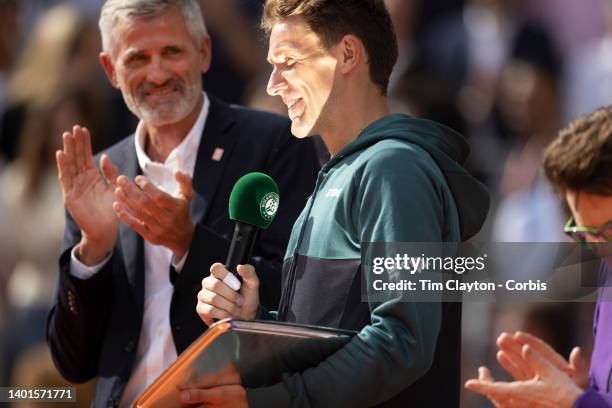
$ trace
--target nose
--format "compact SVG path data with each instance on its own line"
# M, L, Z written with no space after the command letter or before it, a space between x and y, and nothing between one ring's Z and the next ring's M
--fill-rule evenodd
M287 85L286 82L281 73L276 67L271 72L267 87L267 93L272 96L280 95L280 91L285 89Z
M171 74L162 58L159 56L154 56L151 60L147 74L148 82L158 85L164 84L171 76Z

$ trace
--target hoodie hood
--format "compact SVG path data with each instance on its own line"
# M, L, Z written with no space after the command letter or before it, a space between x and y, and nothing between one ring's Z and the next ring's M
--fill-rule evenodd
M361 132L356 139L332 158L323 168L330 168L348 156L365 149L384 139L399 139L418 146L429 154L443 173L455 200L460 218L461 238L466 241L480 230L487 216L490 204L490 198L487 188L467 172L463 166L470 152L469 145L462 135L450 128L436 122L417 118L403 114L392 114L384 117L372 123Z

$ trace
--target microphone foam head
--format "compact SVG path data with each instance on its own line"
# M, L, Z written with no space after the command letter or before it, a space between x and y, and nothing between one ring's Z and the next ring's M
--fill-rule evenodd
M279 202L279 193L278 186L272 178L265 174L257 172L252 172L243 176L237 181L232 190L229 200L229 215L230 219L259 227L263 229L267 228L273 220L278 208Z

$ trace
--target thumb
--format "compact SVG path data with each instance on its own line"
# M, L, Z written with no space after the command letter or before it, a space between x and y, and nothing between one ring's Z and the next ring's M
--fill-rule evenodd
M479 380L484 381L488 381L492 382L495 381L490 371L487 367L483 366L480 366L478 370L479 376Z
M248 264L244 265L238 265L237 270L238 274L242 277L243 283L243 287L249 287L247 288L258 290L259 284L259 280L254 267L251 265Z
M120 174L119 170L117 167L105 153L100 159L100 167L103 174L106 178L109 183L114 186L116 183L117 178Z
M589 378L588 367L584 358L580 347L575 347L572 351L569 359L570 365L574 372L571 375L573 379L578 385L580 387L584 389L588 388L589 384Z
M578 372L582 372L585 368L586 364L584 359L582 355L582 352L580 347L574 347L572 351L571 352L569 359L570 365Z
M175 173L175 178L179 185L179 194L183 196L186 200L191 200L193 192L192 182L192 178L188 175L184 173L177 170Z
M478 368L478 379L470 379L464 383L464 387L471 390L475 391L479 384L483 382L494 382L494 378L492 376L490 370L486 367L482 366Z

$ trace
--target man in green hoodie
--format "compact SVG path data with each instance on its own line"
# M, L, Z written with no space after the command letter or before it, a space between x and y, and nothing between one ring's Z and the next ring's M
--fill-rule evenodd
M276 318L283 321L358 330L358 334L345 346L314 368L285 375L280 383L268 387L246 390L238 383L206 389L186 389L182 396L185 402L237 407L367 407L372 406L459 407L461 307L460 303L414 302L402 292L377 293L377 301L361 302L362 282L371 278L362 270L362 254L367 243L428 242L459 242L478 232L488 212L489 199L485 188L461 168L470 150L463 137L443 125L404 115L390 115L386 99L388 79L398 54L392 23L382 0L267 0L262 24L270 38L268 61L273 67L267 92L281 97L287 106L294 136L301 138L320 134L333 157L319 173L314 192L293 228L284 263L282 297L277 315L269 313L259 306L257 272L249 264L237 267L244 283L238 293L222 282L229 272L221 263L214 264L199 293L197 311L207 324L222 318ZM368 295L373 293L372 285L367 285Z

